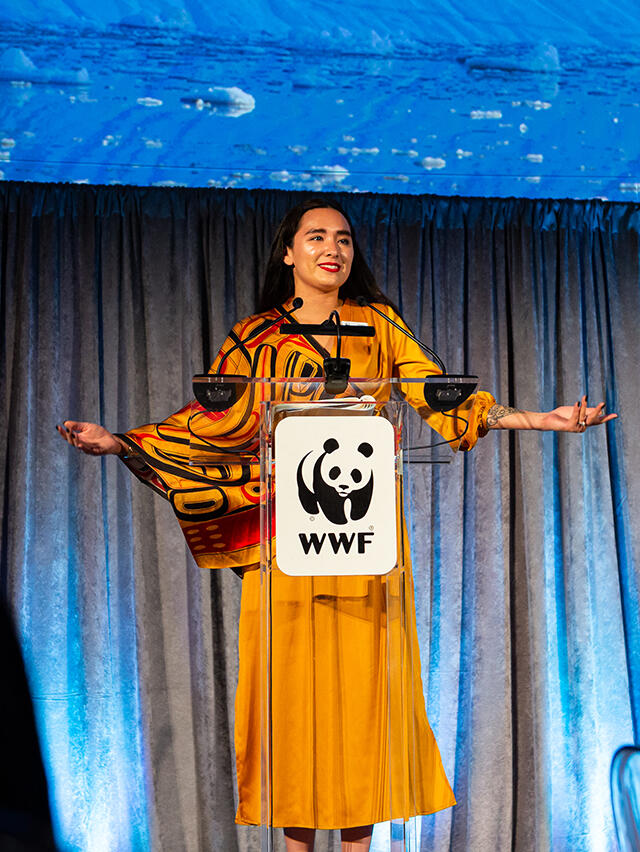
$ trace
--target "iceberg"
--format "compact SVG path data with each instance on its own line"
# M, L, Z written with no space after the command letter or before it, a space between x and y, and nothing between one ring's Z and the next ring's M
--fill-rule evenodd
M193 28L193 20L185 8L176 8L169 11L168 15L164 17L151 10L141 9L123 17L118 21L119 25L124 27L139 28L175 29L186 30Z
M0 59L0 79L19 80L31 81L38 73L38 70L36 66L23 50L14 46L5 50Z
M62 85L70 85L85 86L91 83L88 72L85 67L75 71L54 68L50 69L40 69L21 48L11 47L4 51L0 59L0 80L6 80L27 83L52 83Z
M540 39L540 32L557 33L574 44L632 44L640 35L637 4L627 0L621 4L598 0L583 0L582 4L563 5L554 0L539 0L535 3L523 4L518 0L496 0L491 4L455 3L451 0L434 0L428 5L415 0L402 4L373 4L368 0L352 0L345 14L345 5L337 0L325 0L322 17L324 26L305 25L309 11L297 0L274 2L270 0L224 0L208 4L198 0L126 0L114 3L79 3L73 0L0 0L0 20L51 26L76 24L97 29L113 26L175 28L208 35L239 36L243 40L277 41L306 48L311 41L325 50L346 49L385 55L407 45L431 45L437 42L467 46L491 43L503 46L529 43ZM555 70L553 51L546 54L543 50L532 58L534 71ZM523 70L518 65L511 70Z
M88 86L91 81L87 69L83 67L77 71L66 71L58 69L52 69L42 76L46 78L41 81L61 85Z
M562 70L560 62L558 50L553 44L545 42L531 49L502 56L491 55L465 58L464 63L467 69L474 71L520 72L529 73L556 73Z

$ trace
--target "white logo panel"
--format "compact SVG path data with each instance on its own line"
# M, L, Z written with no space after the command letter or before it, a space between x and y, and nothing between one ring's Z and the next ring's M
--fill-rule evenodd
M295 576L326 575L371 575L388 573L397 562L396 527L396 494L393 426L383 417L290 416L280 421L275 430L276 499L275 504L277 565L284 573Z

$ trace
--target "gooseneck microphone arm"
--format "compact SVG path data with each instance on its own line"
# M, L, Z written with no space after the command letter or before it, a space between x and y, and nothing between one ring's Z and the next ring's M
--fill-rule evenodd
M241 346L267 331L279 322L287 318L292 319L292 311L299 309L303 304L302 298L297 297L293 300L291 310L287 310L284 306L280 306L282 314L271 321L261 325L255 329L245 338L239 339L223 356L218 365L217 372L212 374L199 375L193 376L193 388L196 399L206 410L214 412L223 412L231 408L237 402L239 389L246 387L228 380L233 379L238 380L246 377L221 373L221 369L229 356Z
M217 372L219 374L224 363L231 354L244 343L248 342L260 334L265 332L282 320L286 318L292 319L292 312L302 307L304 303L302 297L295 297L292 303L292 307L288 311L283 305L279 306L284 315L277 317L266 325L262 325L257 328L249 335L245 338L240 340L235 344L225 353L218 366Z
M330 315L330 319L332 319L336 326L337 343L336 352L336 359L340 360L341 352L341 325L340 316L337 310L333 310Z
M425 401L430 408L443 413L451 410L462 404L475 390L477 386L477 376L473 375L453 374L448 374L443 361L436 353L424 344L410 332L392 319L361 295L356 301L362 307L368 307L414 342L433 359L442 370L442 375L434 375L425 377L424 392Z
M431 349L408 330L392 319L363 296L359 296L356 300L359 306L364 307L368 307L382 317L389 323L418 345L422 350L426 352L441 369L443 374L447 373L445 365L441 358Z
M326 357L323 363L325 374L325 389L328 394L335 395L345 392L348 383L351 365L350 359L341 357L341 324L339 312L335 310L330 313L330 318L335 324L337 340L336 351L336 358Z

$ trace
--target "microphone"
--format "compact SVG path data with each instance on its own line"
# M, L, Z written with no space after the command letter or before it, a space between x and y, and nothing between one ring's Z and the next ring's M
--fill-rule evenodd
M429 355L438 365L441 369L443 374L447 372L444 363L437 354L411 333L389 317L363 296L359 296L356 300L359 306L363 307L366 306L385 319L389 323L408 337Z
M414 342L433 359L442 370L442 375L429 376L425 378L424 395L427 404L433 411L444 412L452 410L464 402L475 390L477 386L477 375L447 374L446 368L441 358L414 335L392 319L363 296L359 296L356 300L361 307L368 307Z
M238 397L238 390L246 386L237 381L233 382L225 381L231 379L240 380L248 376L221 373L221 368L229 356L241 346L267 331L285 318L292 319L292 312L303 306L303 299L299 297L294 297L290 311L281 305L280 309L284 314L262 324L251 332L247 337L239 340L225 353L220 362L216 373L198 374L193 377L192 384L195 398L207 411L218 412L227 410L234 405Z

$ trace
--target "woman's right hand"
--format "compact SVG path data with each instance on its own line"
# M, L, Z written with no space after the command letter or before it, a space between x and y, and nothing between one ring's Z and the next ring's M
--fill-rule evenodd
M59 433L68 443L85 453L91 455L97 455L118 454L125 449L125 445L111 433L102 426L94 423L73 421L67 420L61 425L56 426Z

